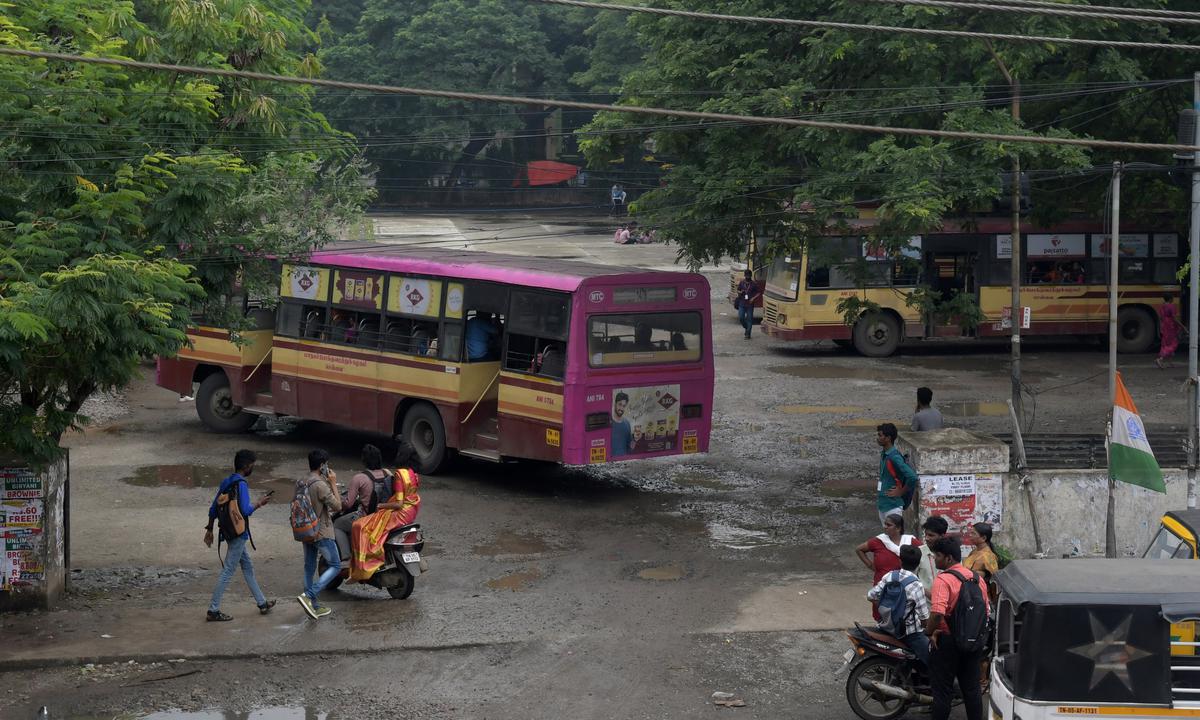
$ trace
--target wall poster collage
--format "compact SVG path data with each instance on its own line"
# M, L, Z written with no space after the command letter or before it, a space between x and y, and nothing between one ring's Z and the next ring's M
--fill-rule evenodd
M34 584L44 579L43 548L44 487L41 478L28 468L0 467L0 540L3 544L3 554L0 558L0 590L8 591L17 586Z

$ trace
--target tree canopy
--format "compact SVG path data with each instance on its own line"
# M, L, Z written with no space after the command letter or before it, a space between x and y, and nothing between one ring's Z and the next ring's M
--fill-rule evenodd
M312 89L127 70L122 68L2 57L0 65L0 235L0 445L37 460L50 459L89 394L126 385L142 359L174 353L186 340L184 330L193 310L236 329L241 319L240 294L265 291L278 280L265 272L269 256L303 255L333 238L340 224L355 217L371 194L353 143L311 108ZM314 75L321 68L305 50L315 39L302 23L306 4L279 0L204 0L200 2L133 3L128 0L48 0L0 6L0 45L287 74Z

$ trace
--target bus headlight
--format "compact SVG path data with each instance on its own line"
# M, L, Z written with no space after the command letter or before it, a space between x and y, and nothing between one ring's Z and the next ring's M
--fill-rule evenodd
M779 313L776 320L777 324L781 326L785 326L787 322L787 318L785 314Z

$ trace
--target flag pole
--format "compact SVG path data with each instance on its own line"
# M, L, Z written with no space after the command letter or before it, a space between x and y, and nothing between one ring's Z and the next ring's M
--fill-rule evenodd
M1120 221L1120 200L1121 162L1114 162L1112 183L1111 232L1109 247L1110 264L1109 273L1109 378L1110 420L1107 425L1106 444L1106 452L1108 456L1108 492L1106 516L1105 549L1106 558L1117 558L1115 523L1115 485L1111 465L1112 413L1116 402L1118 326L1117 322Z

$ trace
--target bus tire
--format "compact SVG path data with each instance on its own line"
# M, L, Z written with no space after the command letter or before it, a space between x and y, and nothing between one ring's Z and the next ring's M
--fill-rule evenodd
M235 433L247 431L257 421L257 416L243 411L241 407L234 404L227 375L223 372L216 372L205 377L199 386L195 401L198 416L204 425L215 432L226 433Z
M1157 338L1157 330L1155 320L1149 311L1141 307L1122 307L1118 312L1117 327L1118 331L1117 346L1118 351L1122 353L1144 353L1150 350Z
M868 357L886 357L895 353L900 343L900 325L894 316L885 312L869 312L861 316L854 326L853 335L853 343L856 350L861 354Z
M435 407L427 403L417 403L407 411L402 422L401 435L414 449L417 459L417 471L423 474L435 474L446 464L447 454L445 431L440 414Z

